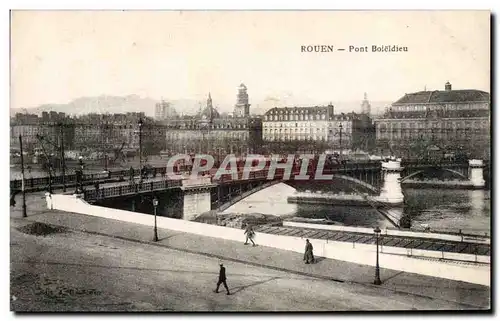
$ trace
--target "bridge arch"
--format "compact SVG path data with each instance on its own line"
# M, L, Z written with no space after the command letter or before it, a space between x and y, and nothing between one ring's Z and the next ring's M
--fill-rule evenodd
M237 196L222 204L218 209L219 211L223 211L235 204L251 195L270 187L278 184L283 183L288 185L293 188L296 188L293 183L293 180L271 180L273 181L268 181L242 193L243 194ZM370 190L376 193L380 193L379 189L363 181L356 178L344 175L333 175L333 178L336 178L348 181L353 182Z
M218 211L223 211L234 205L240 201L250 196L251 195L270 187L276 185L280 183L285 183L288 181L280 180L274 180L272 181L268 181L253 188L233 198L219 206Z
M333 178L337 178L352 182L353 182L366 188L376 193L380 193L379 189L363 181L353 177L344 175L333 175Z
M440 170L444 171L449 172L467 180L469 179L468 177L457 171L452 169L444 168L440 168ZM425 172L425 170L420 170L416 172L415 172L404 177L400 179L400 183L401 183L421 173Z

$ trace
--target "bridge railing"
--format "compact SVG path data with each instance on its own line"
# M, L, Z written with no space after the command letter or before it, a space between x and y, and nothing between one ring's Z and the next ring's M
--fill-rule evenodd
M84 191L84 196L85 200L96 200L115 197L158 191L182 186L182 180L162 180L160 181L155 181L139 183L121 184L117 186L106 187L98 189L89 189Z
M111 179L126 178L130 177L131 172L130 169L123 169L125 170L108 171L104 171L100 173L88 173L83 175L83 181L89 182ZM32 188L44 186L49 186L49 176L45 176L43 177L37 177L25 178L25 186L28 188ZM22 185L22 180L20 179L10 180L10 189L20 189ZM154 177L166 171L165 167L155 167L151 169L150 174ZM53 175L52 178L52 185L61 185L63 181L63 175ZM75 183L77 179L76 178L76 174L66 174L65 177L65 183ZM140 174L140 170L134 168L133 175L138 177Z
M371 164L366 167L360 166L360 164L349 164L351 165L336 167L324 168L322 172L325 175L342 173L350 171L367 170L377 170L382 167ZM269 172L269 168L264 169L250 172L248 180L256 180L267 179ZM227 183L225 182L235 181L232 177L233 176L229 174L224 174L219 178L213 180L218 182ZM285 170L281 168L277 168L272 178L273 180L282 179L284 178ZM300 165L292 169L290 177L293 180L294 177L300 174ZM311 167L307 170L306 175L309 175L312 180L316 172L316 167ZM238 172L238 177L237 181L243 181L243 171Z

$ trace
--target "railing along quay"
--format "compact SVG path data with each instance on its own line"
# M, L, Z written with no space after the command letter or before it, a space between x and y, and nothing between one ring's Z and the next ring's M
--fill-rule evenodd
M410 249L457 253L462 254L469 254L487 256L491 256L491 248L489 244L483 244L464 242L439 240L428 238L399 236L385 235L380 235L379 240L381 247L386 246ZM262 233L288 236L315 239L353 243L354 248L356 243L363 244L375 244L376 240L376 236L368 234L344 231L335 231L315 229L309 229L289 227L267 226L260 226L254 229Z

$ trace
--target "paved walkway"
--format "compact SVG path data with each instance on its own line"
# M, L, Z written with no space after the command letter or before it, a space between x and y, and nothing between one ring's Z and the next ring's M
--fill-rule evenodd
M222 259L228 261L238 262L323 279L327 279L338 282L351 283L369 287L377 287L372 284L374 276L374 268L357 264L329 259L319 258L317 263L312 265L305 265L302 260L302 254L261 246L252 247L244 244L244 237L242 229L242 243L163 229L158 230L160 241L156 243L151 241L153 236L153 231L151 227L78 214L46 210L40 197L34 196L28 204L28 220L42 222L67 227L71 229L101 235L175 249L180 251L205 255ZM490 287L414 274L393 270L381 269L382 288L404 294L445 300L470 306L470 308L488 308L490 304ZM19 205L16 209L11 209L11 218L17 219L21 217ZM258 244L258 232L255 240Z

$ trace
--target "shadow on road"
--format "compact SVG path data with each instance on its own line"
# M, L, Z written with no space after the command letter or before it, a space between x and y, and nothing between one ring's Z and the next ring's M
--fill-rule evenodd
M386 282L404 273L403 271L399 271L401 272L396 273L393 275L382 280L382 282Z
M316 264L326 259L324 258L326 257L319 257L315 256L314 260L315 259L313 264Z
M207 271L185 270L180 270L160 268L145 268L129 266L112 266L108 265L88 264L71 263L61 262L42 261L26 260L21 261L13 260L10 263L33 264L53 265L68 266L72 266L90 268L117 269L137 270L142 271L154 271L163 272L184 273L205 274L214 275L218 275L220 271ZM230 272L230 276L258 277L269 277L269 275L255 274L231 273ZM308 280L308 278L296 278L299 280ZM274 277L271 279L277 279L283 277ZM293 277L288 279L294 279Z
M266 280L264 280L252 283L247 285L236 287L230 289L231 293L234 294L244 290L250 287L266 283L273 280L279 279L279 277L273 277Z

